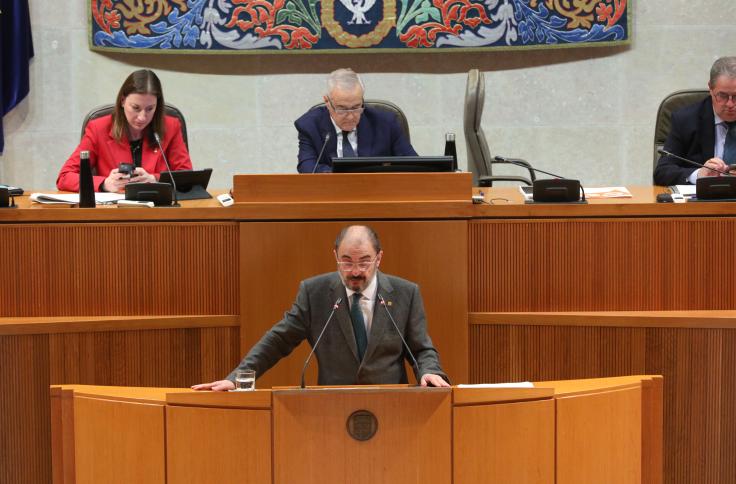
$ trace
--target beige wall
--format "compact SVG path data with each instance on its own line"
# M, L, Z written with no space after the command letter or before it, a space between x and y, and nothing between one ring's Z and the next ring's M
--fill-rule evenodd
M385 98L400 104L410 120L413 145L420 154L441 154L445 131L458 132L460 165L465 167L465 147L462 138L462 104L467 69L477 67L486 72L487 96L483 124L493 153L525 158L539 167L581 179L586 185L651 184L653 121L659 101L665 94L681 88L706 87L709 66L717 56L736 53L728 50L736 33L736 3L731 0L642 0L629 2L633 17L633 44L629 47L453 54L230 55L222 56L98 54L87 49L87 3L79 0L32 0L31 9L36 55L31 67L32 87L30 97L5 117L6 151L0 158L0 181L32 189L54 188L57 171L77 144L83 115L93 106L112 101L124 77L138 67L154 68L162 79L167 100L179 106L187 116L194 167L214 167L212 187L229 187L234 173L295 173L297 144L293 120L321 98L324 74L336 67L350 66L364 74L368 97Z

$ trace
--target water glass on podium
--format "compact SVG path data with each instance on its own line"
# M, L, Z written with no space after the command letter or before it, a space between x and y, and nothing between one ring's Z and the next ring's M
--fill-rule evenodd
M255 370L237 370L235 378L235 391L250 391L255 390L255 384L256 374Z

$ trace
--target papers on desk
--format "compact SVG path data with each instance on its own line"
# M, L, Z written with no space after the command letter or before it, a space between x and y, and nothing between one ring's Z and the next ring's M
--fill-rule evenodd
M632 198L632 195L626 187L583 187L586 199L597 199L620 198ZM525 201L533 201L533 186L519 186L519 189L523 196Z
M632 195L626 187L584 187L586 199L596 199L619 198L632 198Z
M463 388L535 388L532 382L526 381L524 382L503 383L487 384L460 384L456 387Z
M696 185L677 185L675 186L670 186L669 188L672 193L680 194L686 197L695 197L696 193Z
M65 194L43 193L32 193L30 197L31 201L44 204L50 204L54 205L59 204L74 205L79 203L79 194ZM109 204L125 198L124 194L101 192L103 193L95 193L95 200L97 204Z

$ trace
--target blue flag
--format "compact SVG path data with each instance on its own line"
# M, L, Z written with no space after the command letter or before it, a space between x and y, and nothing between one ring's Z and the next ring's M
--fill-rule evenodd
M0 154L4 148L4 140L2 126L2 117L24 99L29 92L29 63L34 54L32 40L28 0L0 0Z

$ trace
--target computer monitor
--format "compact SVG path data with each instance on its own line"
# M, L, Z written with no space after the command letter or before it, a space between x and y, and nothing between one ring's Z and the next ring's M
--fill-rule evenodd
M400 172L453 172L453 156L378 156L374 157L352 157L332 158L333 173L385 173L389 172L393 173Z

